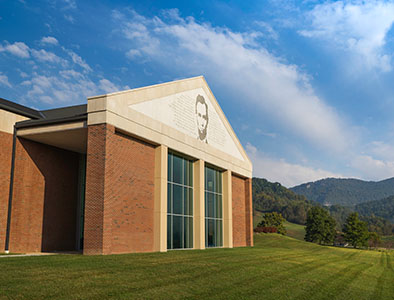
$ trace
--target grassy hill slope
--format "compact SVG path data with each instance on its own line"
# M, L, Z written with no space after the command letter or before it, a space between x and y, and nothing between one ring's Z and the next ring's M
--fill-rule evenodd
M305 227L306 226L293 223L286 221L284 225L286 229L287 233L286 235L293 238L304 241L305 233ZM253 222L254 228L260 223L263 218L263 213L257 212L256 211L253 217Z
M306 183L289 189L298 194L303 195L310 200L316 201L322 204L339 204L345 206L350 206L369 201L377 200L394 195L394 178L383 180L378 182L368 181L364 181L356 179L348 179L329 178L318 181Z
M394 271L393 267L394 253L325 247L274 234L255 235L255 248L213 249L198 251L171 251L167 253L159 253L98 256L63 255L36 257L1 258L0 288L0 299L166 299L306 299L359 299L392 299L394 294Z

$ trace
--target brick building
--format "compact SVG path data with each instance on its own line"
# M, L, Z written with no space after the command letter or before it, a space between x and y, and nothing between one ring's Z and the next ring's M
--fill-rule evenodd
M20 252L81 251L85 254L104 254L136 252L166 251L170 249L203 249L207 247L233 247L253 245L252 226L251 163L203 77L182 80L89 98L87 104L56 109L39 111L2 99L0 105L0 251Z

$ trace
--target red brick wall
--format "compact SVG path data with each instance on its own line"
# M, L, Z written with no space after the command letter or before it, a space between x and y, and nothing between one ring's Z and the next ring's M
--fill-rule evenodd
M13 136L14 135L0 131L0 252L3 252L5 248L5 242L6 228L8 208L10 175L11 165L12 148Z
M155 155L154 146L134 138L116 133L113 126L104 124L89 126L88 135L87 174L85 212L85 234L84 253L89 254L103 253L103 254L153 251L154 231L154 169ZM93 208L97 211L92 212Z
M76 217L78 190L77 192L78 170L78 154L20 138L18 138L16 149L13 197L10 240L10 252L29 252L63 250L74 250L76 238Z
M84 231L84 237L83 248L84 254L102 254L103 248L103 227L104 205L104 194L105 164L107 129L107 125L103 124L101 125L88 126L87 156L86 177L85 208Z
M252 226L251 222L252 220L251 197L251 179L243 179L239 177L232 175L232 206L233 228L233 247L248 246L253 246Z
M252 246L254 245L253 240L253 217L252 190L252 180L253 179L249 178L245 180L245 195L246 223L246 245L248 246Z

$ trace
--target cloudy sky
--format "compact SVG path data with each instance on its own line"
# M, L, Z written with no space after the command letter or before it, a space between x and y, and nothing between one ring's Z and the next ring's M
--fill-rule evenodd
M144 86L203 74L254 164L254 175L279 182L288 187L327 177L352 177L367 180L379 180L394 176L394 1L287 1L283 0L261 1L114 1L36 0L0 1L0 97L39 109L44 109L86 103L86 97L125 89Z

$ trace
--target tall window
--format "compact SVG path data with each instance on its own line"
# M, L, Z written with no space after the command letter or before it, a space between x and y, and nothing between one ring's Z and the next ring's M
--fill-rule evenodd
M168 155L168 181L167 232L167 249L172 249L193 248L193 174L192 161L191 161L169 152Z
M222 199L222 173L214 169L209 167L205 167L205 247L221 247L223 244L223 234Z

